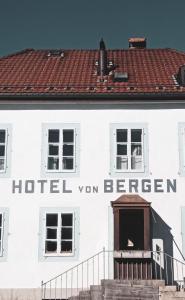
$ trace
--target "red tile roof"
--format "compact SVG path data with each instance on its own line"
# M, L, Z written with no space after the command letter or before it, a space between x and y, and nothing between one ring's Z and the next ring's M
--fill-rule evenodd
M103 83L97 73L97 68L96 63L99 58L99 50L62 50L65 56L55 55L48 56L49 50L40 50L28 49L5 57L0 58L0 96L5 95L39 95L46 94L50 95L83 94L124 94L157 94L172 93L180 94L185 93L185 88L178 85L175 79L180 66L185 64L185 53L170 49L145 49L107 50L108 61L112 61L117 67L113 72L124 72L128 73L128 82L113 82L113 74L104 77Z

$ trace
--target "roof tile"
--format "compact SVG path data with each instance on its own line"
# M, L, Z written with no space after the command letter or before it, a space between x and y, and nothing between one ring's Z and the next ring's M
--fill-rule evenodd
M185 64L185 53L170 49L143 49L113 50L107 50L108 60L113 62L117 66L115 72L128 72L128 82L114 82L112 72L107 77L106 75L102 83L97 73L97 69L96 62L99 57L99 50L62 50L64 53L64 57L58 56L48 56L49 50L40 50L28 49L5 57L0 58L0 95L5 94L45 94L86 93L100 94L105 93L128 93L129 91L133 93L160 93L169 92L174 93L174 91L180 93L185 92L185 88L176 89L177 83L174 78L178 72L180 66Z

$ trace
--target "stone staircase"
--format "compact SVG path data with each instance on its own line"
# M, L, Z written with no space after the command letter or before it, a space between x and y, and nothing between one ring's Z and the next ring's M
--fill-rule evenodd
M85 290L80 292L78 296L74 296L69 298L69 300L133 300L147 300L145 299L152 300L170 300L185 299L185 291L176 291L176 286L165 286L165 282L161 280L136 280L132 281L126 280L102 280L101 285L92 285L89 290Z

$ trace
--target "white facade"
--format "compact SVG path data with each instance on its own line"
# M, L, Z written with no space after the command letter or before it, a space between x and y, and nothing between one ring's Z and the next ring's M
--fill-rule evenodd
M7 158L8 174L1 174L0 183L1 196L0 203L1 212L5 212L6 230L4 228L2 262L0 259L0 288L35 288L40 286L41 280L45 281L96 253L104 247L113 250L113 216L110 202L115 200L124 193L116 191L116 180L125 180L125 192L129 195L128 179L138 179L138 194L148 201L152 202L152 206L166 223L172 228L172 234L182 251L181 207L185 206L185 193L184 174L182 170L182 163L185 151L185 141L179 132L185 122L185 106L174 108L160 104L157 108L143 107L135 109L131 106L120 106L116 108L109 105L100 107L87 105L82 108L77 104L70 107L59 105L57 108L51 105L42 109L33 106L31 110L27 105L15 108L10 106L0 110L0 130L7 123L11 133L8 137L8 148L9 154ZM42 128L47 124L49 129L50 124L56 124L56 128L77 125L78 129L78 141L76 145L76 159L77 169L72 172L55 172L48 174L43 172L43 156L47 155ZM145 172L115 173L112 168L114 141L112 140L111 129L114 124L121 124L122 128L129 125L131 129L144 124L147 129L144 143L145 167ZM44 255L44 224L42 220L42 212L75 213L74 234L74 253L70 255L56 255L49 257ZM104 191L104 179L112 179L114 183L114 191L109 193ZM151 192L142 192L141 179L151 179ZM167 178L176 185L176 192L172 188L167 191L166 182ZM162 187L154 191L154 179L161 179ZM41 193L41 183L37 180L47 180ZM174 256L179 257L178 250L174 246ZM25 192L25 183L28 185Z

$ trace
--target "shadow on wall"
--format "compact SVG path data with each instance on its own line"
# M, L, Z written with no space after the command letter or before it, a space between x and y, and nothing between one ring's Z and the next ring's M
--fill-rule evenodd
M160 250L163 252L164 252L173 257L173 237L171 233L171 227L167 224L164 221L152 207L151 210L151 226L153 245L153 251L157 251L158 249L154 246L157 245L161 248L164 248ZM163 245L159 243L161 239L163 241ZM156 244L155 242L156 240Z
M156 273L157 278L164 278L167 285L169 284L173 285L174 279L174 270L172 266L172 262L171 257L173 257L173 237L171 233L171 229L157 213L152 207L151 210L151 219L152 247L153 251L157 251L156 252L153 256L153 272ZM165 253L168 255L159 255L160 251Z

